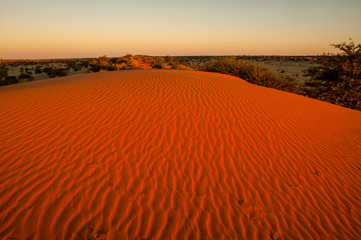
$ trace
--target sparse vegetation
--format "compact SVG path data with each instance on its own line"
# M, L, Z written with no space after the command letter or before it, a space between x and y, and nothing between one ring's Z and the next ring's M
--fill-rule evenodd
M155 57L151 63L152 68L158 69L162 69L164 66L166 62L165 62L164 58L159 57Z
M51 78L66 76L67 75L66 70L66 68L62 66L58 66L60 67L54 68L56 69L52 68L51 69L47 71L47 73L50 79Z
M43 70L42 70L41 66L36 66L35 71L34 69L35 74L39 74L42 73Z
M110 65L112 66L107 66L104 68L108 71L113 71L117 70L117 67L114 65Z
M19 82L23 82L32 81L34 79L32 75L28 73L21 73L18 78L19 80Z
M98 58L98 62L99 66L103 69L105 69L106 66L109 66L109 59L105 54L104 56L101 56Z
M73 74L84 68L89 72L110 71L114 71L138 68L148 68L186 70L201 70L224 73L239 77L251 83L263 86L300 94L350 108L361 110L361 45L355 45L352 41L349 43L343 43L334 45L341 52L338 54L331 54L320 56L241 56L233 57L211 56L179 57L173 57L169 56L161 57L154 57L143 55L138 55L134 56L130 54L120 57L109 58L105 55L97 58L79 59L60 59L28 60L6 60L2 59L0 63L0 86L12 84L44 78L44 74L39 77L35 77L40 74L45 73L51 78ZM276 69L281 75L268 69L263 65L272 61L279 62L295 61L297 66L307 61L315 64L305 72L308 72L303 78L309 77L304 86L298 85L294 78L285 75L289 72L281 68ZM298 73L292 73L292 76L298 78Z
M322 59L319 66L308 69L307 74L311 79L305 82L306 87L305 90L305 94L310 97L325 101L346 107L361 110L361 44L355 45L351 38L349 43L333 44L334 47L341 51L337 54L329 54Z
M0 80L2 80L6 77L8 76L8 69L4 67L1 67L0 70Z
M152 66L152 68L158 69L162 69L163 68L163 64L158 62L156 63L154 63L150 66Z
M243 60L239 59L235 57L224 57L209 63L202 70L213 72L218 72L232 75L243 79L251 83L258 85L277 89L296 93L298 90L297 85L295 79L288 76L281 76L276 73L272 72L265 67L256 63L249 63Z
M126 64L124 63L120 63L122 64L116 64L117 71L118 70L126 70L127 68Z
M18 80L16 76L7 76L3 82L2 80L2 85L9 85L18 83Z
M178 63L173 62L171 66L171 69L178 70L194 70L194 69L186 65Z

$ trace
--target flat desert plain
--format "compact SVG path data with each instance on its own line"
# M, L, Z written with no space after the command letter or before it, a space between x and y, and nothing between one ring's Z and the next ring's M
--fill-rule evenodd
M361 239L361 112L296 95L250 84L236 77L213 73L167 70L131 70L127 71L84 74L0 87L0 239Z

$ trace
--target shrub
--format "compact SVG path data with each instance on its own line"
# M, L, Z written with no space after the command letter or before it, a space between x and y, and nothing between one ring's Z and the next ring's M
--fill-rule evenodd
M66 76L67 75L65 67L61 66L59 67L58 67L54 69L52 67L51 71L48 71L47 73L50 79L51 78Z
M48 75L52 72L53 68L52 66L48 67L45 67L43 70L43 72L47 73Z
M98 65L91 65L90 69L88 69L92 72L99 72L101 69L102 68Z
M164 59L164 61L168 64L172 63L173 58L170 56L165 56Z
M90 69L89 67L89 72L99 72L101 68L100 67L97 60L91 60L89 63Z
M98 59L99 66L103 69L105 69L103 68L109 65L109 58L108 60L107 55L103 55L105 56L100 56Z
M281 76L273 72L272 72L262 65L259 65L255 63L248 63L243 60L238 60L234 57L223 57L211 62L206 64L203 70L214 72L218 72L232 75L243 79L251 83L258 85L277 89L296 93L298 90L296 80L288 76Z
M334 54L329 54L321 59L319 66L309 68L304 76L308 76L311 78L305 82L306 87L304 92L307 96L350 108L361 110L361 44L355 45L351 39L349 43L333 44L336 49L340 50L340 53Z
M161 69L162 69L165 64L165 63L164 59L159 57L155 57L151 63L152 64L150 64L152 68Z
M117 70L126 70L127 68L126 64L124 63L120 63L122 64L117 64L116 66Z
M40 66L36 66L35 71L34 69L35 74L39 74L42 73L43 70L42 70Z
M24 82L28 81L32 81L34 79L32 75L27 73L21 73L18 78L23 82L26 81Z
M172 67L171 68L175 70L194 70L194 69L185 65L181 64L172 64Z
M112 58L108 61L110 61L110 63L115 64L117 62L118 58Z
M125 63L127 63L127 59L123 58L125 57L119 57L121 58L117 58L116 63L120 64Z
M133 57L132 56L131 54L126 54L126 55L122 57L125 59L129 60Z
M5 78L0 80L0 86L11 85L9 84L14 84L18 83L17 77L15 76L6 76Z
M8 75L8 69L4 67L1 67L0 70L0 80L1 80L7 77Z
M115 71L117 69L116 66L107 66L105 67L107 71Z
M14 84L18 83L17 77L15 76L7 76L5 79L5 81L9 84Z
M84 66L80 63L73 61L72 61L68 63L68 65L67 69L69 70L71 69L75 72L76 72L82 69L83 67Z
M89 64L89 61L83 61L81 64L86 68L88 68Z
M153 68L158 69L162 69L163 67L164 66L160 63L155 63L151 65L152 67Z

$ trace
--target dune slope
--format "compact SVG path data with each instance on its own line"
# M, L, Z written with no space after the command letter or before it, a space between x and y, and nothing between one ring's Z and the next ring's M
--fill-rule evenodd
M296 95L252 85L238 78L220 74L188 71L136 70L130 71L87 74L0 87L0 239L7 239L197 239L361 239L361 112L348 109Z

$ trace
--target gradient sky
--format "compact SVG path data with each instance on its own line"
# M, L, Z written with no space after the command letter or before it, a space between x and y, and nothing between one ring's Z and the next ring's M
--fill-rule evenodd
M335 51L329 44L344 42L351 38L357 43L361 43L361 0L202 0L60 0L0 0L0 58L45 58L68 57L96 57L101 55L120 56L127 54L168 55L296 55L319 54Z

